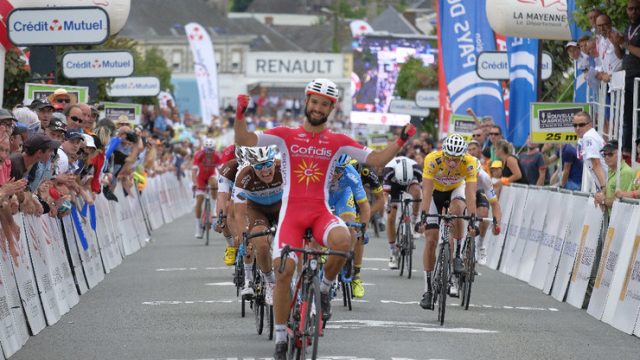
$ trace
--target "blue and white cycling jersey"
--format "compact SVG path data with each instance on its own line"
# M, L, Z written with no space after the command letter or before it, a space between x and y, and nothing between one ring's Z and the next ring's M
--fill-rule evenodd
M233 191L233 201L239 203L244 203L248 201L261 205L267 206L275 204L281 201L283 193L283 181L279 163L276 163L274 171L275 173L272 182L268 184L262 181L257 175L252 167L248 166L240 170L237 174Z
M343 174L336 182L332 182L329 189L329 206L335 209L334 213L339 216L346 214L356 215L356 209L355 204L368 200L359 174L355 168L351 165L347 165Z

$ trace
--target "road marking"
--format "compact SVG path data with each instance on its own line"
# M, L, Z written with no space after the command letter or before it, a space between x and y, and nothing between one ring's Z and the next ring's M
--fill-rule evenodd
M207 283L204 285L215 286L234 286L236 285L232 282L218 282L216 283Z
M207 267L203 268L191 267L186 267L164 268L158 268L154 271L161 272L166 272L185 271L189 271L210 270L233 270L233 267L229 267L223 266L225 267Z
M170 360L274 360L273 358L253 357L229 357L225 358L209 358L187 359L167 359ZM351 356L321 356L316 358L319 360L376 360L375 358L371 358ZM391 357L391 360L415 360L411 358L399 357ZM425 360L446 360L448 359L434 358L433 357Z
M391 271L396 272L400 270L396 269L380 268L371 267L367 267L365 268L361 268L362 271ZM417 270L413 269L412 272L417 272Z
M498 333L498 331L493 330L469 328L447 328L432 324L397 321L364 320L335 320L327 323L327 328L336 329L357 329L364 328L368 329L372 328L391 328L402 329L411 331L426 332L462 333L471 334L489 334Z
M206 304L221 303L225 303L225 304L238 302L241 300L204 300L182 301L165 301L161 300L159 301L150 301L142 302L143 305L171 305L194 304Z
M509 306L493 305L481 304L483 305L475 304L469 304L469 307L479 308L496 309L514 310L537 311L546 311L557 312L560 310L556 308L528 307L530 306ZM407 301L385 300L380 300L381 303L385 304L408 305L416 305L420 303L416 301ZM452 306L456 307L460 305L457 303L448 303L447 306Z
M389 258L369 258L365 257L364 260L367 261L373 261L388 262L389 260Z

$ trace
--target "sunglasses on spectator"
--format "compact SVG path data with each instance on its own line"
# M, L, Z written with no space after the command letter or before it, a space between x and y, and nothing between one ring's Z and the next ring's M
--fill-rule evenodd
M480 137L483 135L481 134L473 134L472 137Z
M502 134L498 132L492 133L494 132L488 134L491 136L498 136Z
M70 120L71 119L76 122L81 123L84 121L80 118L75 116L70 116Z
M615 155L615 153L613 152L602 152L602 155L605 157L611 157Z
M70 99L66 98L59 98L54 101L57 103L70 103L71 101Z
M581 128L588 125L590 123L574 123L571 125L575 128Z
M268 161L266 162L254 165L253 166L254 169L257 170L261 170L265 168L270 168L275 163L272 161Z

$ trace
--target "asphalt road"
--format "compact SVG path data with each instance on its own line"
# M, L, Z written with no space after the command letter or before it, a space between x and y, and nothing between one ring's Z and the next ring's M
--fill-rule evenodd
M150 244L135 254L124 259L123 264L107 275L104 281L81 297L81 301L57 323L31 339L11 360L60 359L181 359L271 358L275 344L256 333L252 313L242 318L232 282L232 269L223 265L224 240L218 235L208 247L193 237L193 220L188 215L156 231ZM328 359L640 359L640 339L624 334L593 318L584 311L559 302L524 283L481 266L471 300L473 306L467 311L453 305L448 307L444 326L437 325L435 312L420 309L418 302L423 290L422 270L415 272L412 279L400 278L397 271L387 271L387 241L374 237L367 246L362 276L366 286L366 295L350 312L338 302L333 303L333 318L320 342L320 355ZM417 241L419 254L413 262L420 264L423 241Z

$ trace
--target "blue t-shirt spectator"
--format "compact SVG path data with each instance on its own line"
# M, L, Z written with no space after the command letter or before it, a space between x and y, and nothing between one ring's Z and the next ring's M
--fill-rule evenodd
M525 176L528 184L532 185L536 185L540 176L540 171L547 168L544 160L544 156L538 150L532 153L526 152L519 154L519 161L521 165L524 170L523 176ZM539 185L545 185L544 184L538 184ZM546 178L546 171L545 176Z
M575 147L570 144L564 144L562 148L562 165L565 172L568 165L570 168L567 183L563 187L569 190L580 190L581 188L583 169L583 161L577 157L577 152Z
M158 132L162 132L167 131L167 127L168 125L167 120L164 116L160 115L158 115L154 121L154 131Z

